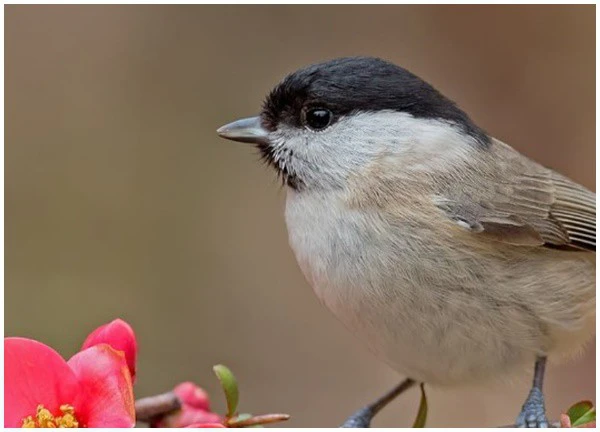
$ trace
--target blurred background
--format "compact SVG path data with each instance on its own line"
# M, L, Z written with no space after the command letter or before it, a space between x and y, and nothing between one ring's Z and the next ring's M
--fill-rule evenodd
M481 127L528 155L593 189L595 176L595 6L64 6L10 5L5 10L5 333L39 339L68 356L76 352L88 331L119 316L133 324L140 343L139 371L135 394L139 397L166 391L182 380L193 380L210 391L215 409L223 410L224 403L210 366L221 362L231 367L240 381L243 412L289 412L293 417L288 426L335 426L356 409L396 383L401 377L375 359L321 306L300 273L288 244L283 212L285 192L252 147L218 139L214 129L228 121L257 113L265 95L284 75L304 65L339 56L364 54L383 57L412 70L461 105ZM496 426L513 422L529 387L528 373L521 381L447 391L429 390L430 426ZM595 398L595 360L593 344L584 355L567 364L550 368L546 384L549 415L554 418L576 400ZM375 426L410 426L415 416L419 393L413 390L395 402L376 419Z

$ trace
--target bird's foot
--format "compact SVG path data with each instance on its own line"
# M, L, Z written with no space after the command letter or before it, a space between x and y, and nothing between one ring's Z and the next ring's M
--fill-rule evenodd
M542 391L538 388L534 387L529 394L515 423L515 426L521 428L549 428L549 423L546 416L545 409L544 399Z
M358 410L348 417L340 427L341 428L369 428L372 420L375 414L369 405Z
M409 379L405 379L401 383L385 394L373 403L362 408L353 413L339 428L369 428L371 423L371 422L378 412L386 406L399 395L416 384L415 380Z

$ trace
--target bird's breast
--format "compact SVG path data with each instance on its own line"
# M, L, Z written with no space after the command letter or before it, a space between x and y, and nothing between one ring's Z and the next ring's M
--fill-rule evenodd
M588 308L582 299L593 297L594 264L577 254L555 255L561 252L542 248L523 248L499 243L481 246L480 239L424 206L406 213L396 209L392 214L382 211L353 208L341 193L313 193L288 191L286 217L290 243L302 271L318 297L348 329L366 342L371 351L398 371L418 380L440 384L452 384L499 374L540 354L562 349L566 341L573 340L577 346L589 336ZM563 298L568 304L554 302L554 298Z
M434 367L436 372L421 370L426 357L439 355L438 339L443 339L443 330L428 324L429 317L440 313L443 300L435 291L427 288L428 282L435 274L438 279L462 277L456 273L440 275L433 261L425 259L428 240L422 236L430 235L422 224L411 221L394 221L394 226L390 226L390 221L378 215L348 208L342 196L331 195L327 196L289 193L286 207L286 218L290 243L301 269L320 300L350 331L365 341L372 352L399 371L429 382L449 379L451 375L443 371L451 366ZM439 324L443 329L453 317L447 316ZM439 279L434 285L443 285L448 282Z

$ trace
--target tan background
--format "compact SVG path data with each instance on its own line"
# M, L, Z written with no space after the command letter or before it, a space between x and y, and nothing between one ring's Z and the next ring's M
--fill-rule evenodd
M462 105L482 127L522 151L593 189L595 174L595 6L461 7L418 6L7 6L5 35L6 215L6 334L34 337L55 347L67 356L75 352L88 331L115 317L125 317L136 329L140 344L138 397L160 392L185 379L193 379L211 391L216 409L224 408L210 366L220 361L232 367L242 384L242 410L254 412L281 411L293 414L290 426L335 426L350 412L391 386L400 377L373 358L321 307L302 277L288 246L282 213L284 194L273 174L260 165L254 148L218 139L213 131L225 122L257 112L266 92L284 75L303 65L337 56L359 54L382 56L414 71ZM521 382L488 388L430 392L430 426L487 426L511 423L526 394L528 378ZM549 413L553 418L573 401L595 396L594 347L582 359L549 371L547 387ZM407 426L413 421L418 395L413 391L387 409L376 421L377 426Z

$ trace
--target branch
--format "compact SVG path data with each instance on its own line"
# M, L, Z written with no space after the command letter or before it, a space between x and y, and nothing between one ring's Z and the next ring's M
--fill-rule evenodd
M181 408L182 404L180 400L173 391L138 399L135 403L136 420L141 422L150 423L154 420L169 414ZM228 427L240 428L279 422L288 420L291 417L287 414L274 413L276 414L268 414L253 416L241 419L232 418L226 420L225 425Z
M148 422L149 424L154 418L168 414L181 408L181 403L177 396L172 391L161 394L139 399L135 402L136 421Z
M291 417L287 414L266 414L264 415L260 415L237 421L232 421L228 422L228 427L237 427L235 428L248 427L258 425L262 425L279 422L286 421Z

